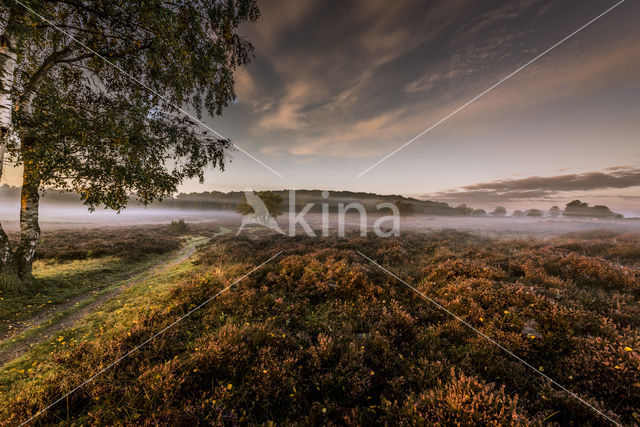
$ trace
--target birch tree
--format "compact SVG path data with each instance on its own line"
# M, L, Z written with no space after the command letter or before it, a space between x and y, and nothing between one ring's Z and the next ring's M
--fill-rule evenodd
M237 32L240 25L255 22L260 16L255 0L145 0L141 1L57 0L0 0L0 91L0 166L7 159L23 168L20 214L20 240L13 248L0 224L0 283L23 283L31 277L33 259L40 236L38 216L40 193L43 188L53 187L76 192L90 209L102 205L114 209L123 209L132 194L145 204L173 193L184 179L197 177L201 179L207 166L222 168L230 142L211 135L195 120L205 114L218 115L235 98L233 72L250 60L252 45Z

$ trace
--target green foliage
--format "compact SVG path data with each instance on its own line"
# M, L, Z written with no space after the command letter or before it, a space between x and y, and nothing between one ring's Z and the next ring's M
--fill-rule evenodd
M394 202L394 203L398 210L401 216L404 217L411 215L415 213L415 206L410 202L399 199Z
M537 209L531 209L526 211L526 216L529 217L542 217L544 214L541 210Z
M2 271L0 274L0 291L5 292L14 293L24 288L24 283L18 276L18 275L10 271Z
M20 164L37 165L39 183L79 193L90 209L102 204L115 210L124 207L130 192L144 204L174 193L182 179L202 177L206 166L223 167L224 154L230 147L230 142L210 134L182 112L187 109L200 118L202 114L217 115L235 97L233 72L249 60L252 46L235 31L244 22L255 22L259 15L255 0L216 1L208 0L165 2L161 0L108 2L91 0L86 2L40 1L29 2L29 6L50 23L44 21L17 3L3 2L3 8L12 15L10 30L19 36L17 77L15 83L16 103L14 122L21 144L9 146L9 156Z
M614 213L606 206L598 205L591 207L588 203L582 202L579 200L575 200L567 204L563 212L563 216L578 217L609 217L622 218L622 215Z
M188 232L189 230L189 226L185 223L184 219L180 219L176 221L171 221L170 225L169 226L169 230L174 233L180 234L184 234Z
M473 213L474 209L470 207L465 204L461 204L461 205L455 207L454 209L457 215L465 216L470 215Z
M562 213L562 212L558 206L552 206L549 211L549 215L553 218L555 218L561 215Z
M283 200L282 196L271 191L263 191L255 193L265 205L271 217L274 218L282 214L282 204ZM248 215L255 214L253 207L247 203L246 194L243 201L236 206L236 211L243 215Z
M496 207L492 213L490 213L494 216L498 217L502 217L506 216L507 212L506 208L505 208L502 206L496 206Z

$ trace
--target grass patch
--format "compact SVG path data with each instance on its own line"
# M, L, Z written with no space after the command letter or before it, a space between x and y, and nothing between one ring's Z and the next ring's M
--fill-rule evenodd
M102 258L85 260L78 260L62 263L38 261L34 262L34 282L28 286L27 292L14 293L4 295L0 301L0 334L7 332L9 325L14 325L26 319L65 303L80 295L95 294L113 285L142 272L162 259L163 255L152 255L137 261L131 261L111 256Z
M125 228L73 231L58 231L43 234L42 241L37 251L37 259L34 264L34 280L29 283L18 286L0 286L0 308L0 336L6 334L13 327L19 327L20 322L60 305L68 302L79 295L99 292L113 284L134 276L160 261L164 255L179 248L184 238L175 233L168 232L166 227L129 227Z
M0 372L0 387L4 388L18 384L31 377L35 370L35 366L44 366L49 363L52 357L72 350L79 344L97 339L109 339L113 333L133 324L141 314L159 306L157 305L173 286L187 275L192 274L197 267L190 261L186 260L148 277L148 272L143 272L129 279L135 283L115 299L106 303L97 311L87 316L86 321L76 327L64 330L51 339L35 347L27 354L5 365ZM56 321L62 320L66 316L86 306L101 295L121 286L118 281L103 289L81 303L61 312ZM50 325L43 324L18 337L17 341L25 339ZM0 349L4 349L14 343L5 343ZM197 239L191 239L189 244L193 244Z

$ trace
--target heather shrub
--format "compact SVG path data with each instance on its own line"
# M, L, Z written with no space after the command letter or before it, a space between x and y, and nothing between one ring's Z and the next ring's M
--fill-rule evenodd
M409 395L403 403L383 401L383 420L389 424L408 425L433 425L438 426L461 425L491 425L495 426L510 425L529 425L533 422L522 412L518 405L518 396L512 397L505 393L504 386L496 389L495 384L486 384L475 378L456 373L452 370L449 378L445 382L439 380L434 388L416 395Z
M36 250L36 259L63 261L110 256L115 256L131 260L138 259L150 254L159 254L172 251L180 247L180 240L177 233L167 233L165 227L140 226L136 227L128 227L90 230L67 230L47 232L42 232L41 243Z
M514 425L543 423L601 425L604 419L449 314L442 307L562 384L618 422L637 423L640 392L637 274L631 267L557 248L563 240L525 241L492 240L455 232L404 235L402 239L356 238L351 239L269 236L262 238L217 237L199 256L198 269L147 306L131 308L136 314L125 322L115 315L94 338L77 337L74 346L60 346L19 385L0 384L7 399L0 406L0 418L7 424L17 423L92 374L205 301L278 251L285 251L282 256L258 270L73 395L65 405L58 405L40 419L45 423L67 418L85 424L263 424ZM426 300L361 257L356 251L368 254L430 298Z

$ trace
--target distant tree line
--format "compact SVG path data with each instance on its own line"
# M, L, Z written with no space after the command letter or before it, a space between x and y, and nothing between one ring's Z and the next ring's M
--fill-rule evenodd
M613 212L606 206L602 205L598 205L591 207L586 203L582 202L579 200L574 200L566 205L563 215L573 217L587 217L610 218L622 218L622 215Z
M481 209L475 209L464 204L453 207L446 203L423 200L396 195L380 195L372 193L342 191L331 192L329 198L322 198L322 190L298 190L296 194L296 210L300 212L309 202L315 205L310 212L321 213L323 203L328 203L331 212L337 212L338 203L361 202L369 212L377 212L376 205L385 202L395 203L402 217L418 214L449 216L508 217L508 211L504 206L498 206L491 212ZM246 202L243 191L233 191L226 193L218 191L204 192L180 193L151 206L166 208L214 210L236 210ZM606 206L600 205L591 206L579 200L573 200L563 210L554 205L547 213L539 209L515 210L510 216L516 218L539 218L547 216L551 218L566 217L599 218L624 218L621 214L616 213ZM79 203L77 195L55 190L42 190L48 203ZM274 200L279 200L280 209L287 212L289 208L288 190L266 191L257 193ZM0 188L0 198L19 198L21 189L4 184Z
M597 205L592 207L587 203L575 200L566 205L565 209L561 210L558 206L553 206L548 212L548 216L552 218L557 218L561 216L570 217L597 218L608 218L621 219L625 217L622 214L616 213L610 210L607 206L601 205ZM520 210L515 210L511 216L516 218L527 217L545 217L545 212L538 209L531 209L526 211ZM492 213L493 216L502 217L506 216L506 209L499 205Z

